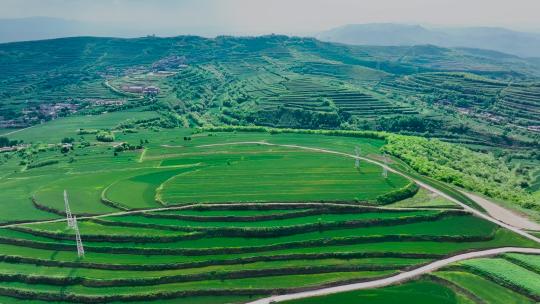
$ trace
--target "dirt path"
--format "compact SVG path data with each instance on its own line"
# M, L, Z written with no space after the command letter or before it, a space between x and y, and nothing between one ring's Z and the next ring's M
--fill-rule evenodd
M528 230L540 231L540 224L534 222L530 220L525 217L518 214L499 205L488 200L480 196L463 191L459 191L474 201L488 212L489 215L505 223L521 229Z
M483 213L465 204L437 189L390 167L378 161L363 157L357 157L356 155L330 150L319 148L308 147L296 145L282 144L275 144L267 142L247 141L246 142L226 143L197 146L200 147L205 147L229 145L235 145L254 144L271 146L286 147L300 149L322 153L326 153L348 157L355 159L359 159L382 167L393 173L400 175L413 181L420 186L453 202L460 206L467 211L475 215L505 228L534 241L540 243L540 238L532 235L522 230L521 227L516 227L501 221L489 215ZM517 223L523 223L529 219L521 218Z
M469 259L491 256L506 253L519 253L540 254L540 249L512 247L499 248L472 252L461 254L441 260L436 261L421 267L386 278L366 282L351 284L319 289L315 290L290 294L269 297L251 302L247 304L266 304L304 298L331 294L357 290L381 287L403 282L414 279L423 274L431 272L453 263Z
M7 133L0 134L0 136L6 136L14 134L22 131L27 130L36 126L30 126L25 128L15 130Z

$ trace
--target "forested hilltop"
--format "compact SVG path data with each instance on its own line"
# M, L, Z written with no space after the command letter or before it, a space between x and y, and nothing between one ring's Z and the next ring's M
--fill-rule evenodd
M259 126L281 128L382 131L440 139L445 142L463 144L488 156L485 167L462 175L456 173L471 165L448 156L456 151L441 145L441 153L431 153L421 141L414 146L424 151L412 160L406 146L394 144L389 152L399 155L415 169L425 174L437 175L439 179L530 207L532 199L526 192L537 193L540 186L540 173L538 169L540 132L540 71L538 61L486 50L441 48L429 45L402 47L352 46L322 42L317 39L272 35L257 37L233 37L223 36L212 39L193 36L165 38L149 37L133 39L82 37L15 43L0 44L0 127L8 135L12 129L27 127L63 116L93 115L130 109L157 112L157 117L123 122L115 130L128 130L140 127L153 129L183 127L236 126ZM79 130L80 135L90 134L102 141L114 142L114 130ZM5 136L3 146L25 145L14 136ZM504 178L482 176L497 171L503 167ZM445 165L434 168L430 163L434 158ZM495 190L502 183L510 188Z

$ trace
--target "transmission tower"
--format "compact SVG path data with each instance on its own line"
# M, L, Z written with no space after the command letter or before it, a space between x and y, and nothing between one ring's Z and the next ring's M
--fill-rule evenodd
M77 216L73 217L73 228L75 231L76 239L77 251L78 257L84 257L85 254L83 245L80 234L76 218L76 217Z
M355 156L356 154L355 161L355 167L357 170L360 166L360 149L357 145L355 148Z
M67 221L68 228L74 228L74 222L72 214L70 209L67 192L68 191L64 190L64 195L65 209Z
M387 167L388 162L386 154L383 154L383 161L384 163L382 175L386 180L388 176L388 172Z

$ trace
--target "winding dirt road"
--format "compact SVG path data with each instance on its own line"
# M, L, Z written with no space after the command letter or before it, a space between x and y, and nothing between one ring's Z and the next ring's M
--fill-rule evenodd
M421 267L386 278L365 282L344 285L333 287L319 289L315 290L269 297L250 302L247 304L266 304L310 297L319 296L343 292L381 287L403 282L416 278L421 275L427 273L432 272L445 266L453 263L469 259L491 256L506 253L517 253L540 254L540 249L512 247L499 248L479 251L461 254L444 259L436 261Z
M487 211L490 216L517 228L528 230L540 231L540 224L534 222L512 211L505 208L482 197L475 194L469 193L465 191L459 191L474 201L479 205L485 210Z

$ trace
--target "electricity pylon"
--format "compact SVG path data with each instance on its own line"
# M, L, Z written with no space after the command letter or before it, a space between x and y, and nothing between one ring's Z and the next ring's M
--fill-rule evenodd
M85 254L83 245L79 230L77 221L76 216L73 216L70 209L68 197L67 192L68 191L64 190L64 195L65 209L67 221L68 228L70 228L74 230L76 239L77 253L79 258L84 257Z
M79 258L84 257L85 254L83 245L79 230L76 218L76 217L77 216L73 217L73 225L75 232L76 237L77 253Z
M384 163L382 175L386 180L388 176L388 172L387 168L388 162L386 154L383 154L383 161Z
M70 209L67 192L68 191L64 190L64 195L65 209L67 222L68 228L74 228L74 223L72 214Z
M355 168L357 168L357 170L360 166L360 149L357 145L355 148L355 156L356 154L355 163Z

